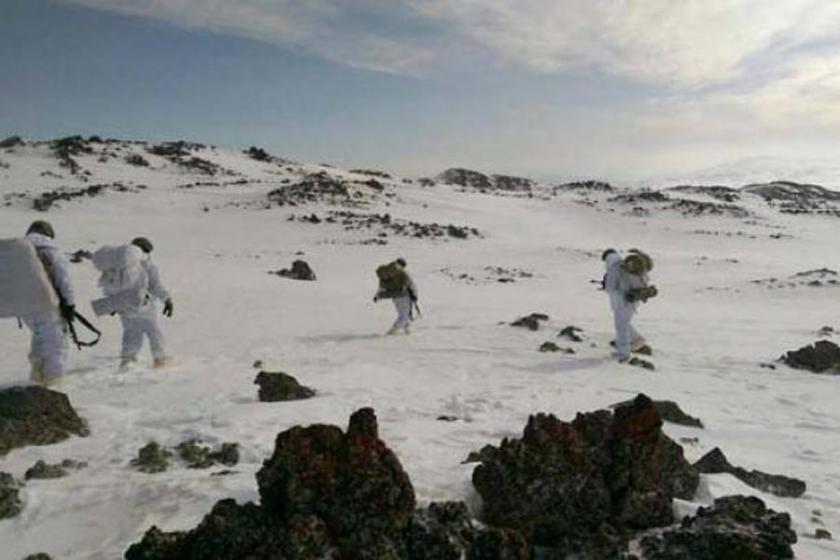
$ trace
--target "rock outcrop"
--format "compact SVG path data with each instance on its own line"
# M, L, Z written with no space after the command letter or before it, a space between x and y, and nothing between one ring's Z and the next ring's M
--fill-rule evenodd
M511 323L510 326L526 328L533 331L537 331L542 323L549 320L549 316L542 313L533 313L531 314L520 318Z
M141 541L131 546L124 555L127 560L179 560L185 558L200 558L206 560L309 560L317 558L334 558L367 560L526 560L530 558L528 545L518 532L508 529L478 527L470 517L466 505L461 502L432 503L426 509L416 510L414 490L398 459L379 438L377 421L373 410L365 408L352 414L347 431L329 425L296 426L278 435L274 452L257 475L262 505L248 504L240 505L230 499L219 501L198 526L190 531L167 533L155 527L148 530Z
M258 399L263 402L271 402L309 399L317 393L312 389L302 385L292 376L282 372L274 372L260 371L255 379L254 383L259 385Z
M672 498L691 499L700 478L683 456L682 448L661 432L662 420L652 401L640 394L631 403L617 407L613 413L605 410L580 414L571 422L562 422L552 415L540 414L530 417L522 438L517 440L504 440L498 448L483 449L480 463L473 472L473 483L484 504L484 521L491 526L511 528L521 532L533 547L542 547L555 557L578 553L587 558L606 558L623 550L633 532L673 524Z
M315 281L317 278L314 272L306 261L300 260L294 260L290 269L282 269L272 273L285 278L303 281Z
M0 520L13 517L17 515L21 512L23 505L19 497L19 491L21 484L15 480L11 474L0 471Z
M59 442L73 435L85 436L89 433L84 421L79 417L65 394L37 386L26 386L0 390L0 457L15 448L31 445L45 445Z
M756 470L748 471L742 468L731 465L723 453L719 448L714 448L693 465L699 473L710 474L728 473L752 487L781 497L799 497L805 493L807 485L804 481L783 475L775 475Z
M659 414L664 421L676 424L690 427L703 428L703 424L701 420L690 415L684 412L676 402L667 400L652 400L653 404ZM629 404L632 401L625 401L612 406L613 408Z
M804 347L794 351L789 351L780 359L789 366L796 369L804 369L816 373L827 373L840 374L840 346L828 340L820 340L812 345Z
M729 496L715 500L713 508L700 508L696 516L684 519L678 527L665 530L659 534L641 539L640 546L646 560L778 560L795 558L791 545L797 541L796 533L791 529L790 516L786 513L778 513L768 509L762 501L755 497Z

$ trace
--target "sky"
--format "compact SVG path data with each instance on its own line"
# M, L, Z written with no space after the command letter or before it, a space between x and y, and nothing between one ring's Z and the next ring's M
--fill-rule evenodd
M764 156L840 159L840 2L827 0L327 0L0 0L0 136L17 134L34 140L78 133L148 140L188 139L237 148L258 145L279 156L349 167L372 167L410 175L432 175L452 165L539 178L564 176L641 178L715 166L725 162Z

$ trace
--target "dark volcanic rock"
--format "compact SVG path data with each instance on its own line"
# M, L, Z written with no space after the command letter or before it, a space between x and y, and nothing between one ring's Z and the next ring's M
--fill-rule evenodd
M149 167L150 163L142 155L136 154L130 154L125 157L125 162L130 165L138 167Z
M535 183L529 179L519 177L503 175L495 175L489 176L479 172L467 169L459 168L451 168L438 175L437 180L441 182L457 185L478 190L483 192L494 191L519 192L529 192Z
M543 353L552 352L561 352L565 354L575 354L575 352L572 348L560 347L555 343L551 341L546 341L540 346L538 350Z
M797 541L796 533L792 530L790 516L786 513L778 513L768 509L762 501L755 497L729 496L715 500L713 508L700 508L696 517L686 517L677 528L669 529L657 535L643 538L640 545L646 560L776 560L795 558L791 545Z
M678 192L703 195L728 203L738 202L741 197L737 190L727 186L711 185L681 185L679 186L671 187L667 190Z
M583 342L583 337L582 339L581 334L584 330L575 326L566 326L559 332L558 337L567 339L573 342Z
M539 414L530 417L521 440L504 440L499 447L482 451L481 463L473 472L473 483L484 503L484 518L489 525L517 529L534 546L550 550L552 558L577 553L587 558L610 558L624 548L633 531L666 526L673 522L672 499L676 497L690 499L697 488L699 477L682 455L682 448L661 432L662 421L651 400L640 394L632 403L619 407L612 413L605 410L577 415L573 423L563 422L552 415Z
M85 436L89 434L84 422L76 413L65 394L35 386L10 388L0 391L0 455L4 455L12 449L29 445L45 445L59 442L73 435Z
M217 450L212 450L209 446L205 445L199 440L189 440L178 445L176 448L179 457L188 464L188 468L199 469L209 468L217 464L232 466L236 465L239 461L238 445L235 443L223 443Z
M19 490L21 485L8 473L0 472L0 520L10 518L19 514L22 509L23 505L19 497Z
M797 369L805 369L817 373L827 373L840 374L840 346L831 341L821 340L812 345L801 348L795 351L790 351L780 359L790 367Z
M188 532L164 533L154 526L147 532L140 543L133 544L125 554L126 560L174 560L187 559L238 560L242 559L257 560L314 559L328 556L330 549L323 523L314 518L297 518L290 521L287 527L278 526L277 520L263 509L251 503L239 505L232 499L220 500L196 528Z
M244 153L253 159L257 161L264 162L271 162L273 157L263 149L258 147L253 146L244 152Z
M612 192L615 190L613 186L606 182L594 180L588 180L586 181L579 181L561 184L554 187L554 192L563 191L573 191L596 192Z
M351 203L354 197L349 188L349 183L341 179L333 177L324 172L317 172L305 176L300 182L270 191L267 195L268 201L279 206L296 206L311 203L324 202L332 204Z
M317 279L314 272L306 261L300 260L295 260L292 264L291 269L282 269L274 273L275 274L282 277L296 280L307 281L314 281Z
M744 192L756 195L772 206L776 207L781 213L790 214L818 214L840 216L840 193L830 190L818 185L802 184L790 181L775 181L770 183L749 185L740 189Z
M653 404L660 416L665 421L680 425L692 427L703 428L701 420L687 414L680 408L678 404L673 401L663 400L653 400ZM632 401L626 401L612 406L614 407L625 406Z
M527 316L524 316L511 323L510 326L527 328L533 331L538 330L542 321L549 321L549 316L542 313L533 313Z
M47 464L44 460L40 460L27 470L24 476L25 480L36 479L48 479L61 478L67 476L68 474L67 468L61 464Z
M781 497L799 497L806 492L806 482L782 475L775 475L756 470L748 471L742 468L731 465L723 453L719 448L714 448L693 465L699 473L710 474L728 473L752 487Z
M313 389L301 385L293 376L280 372L273 372L261 371L257 376L254 383L259 385L259 401L268 402L299 400L307 399L313 397L316 393Z
M352 414L346 434L335 426L315 425L305 428L295 427L278 435L272 457L265 462L257 477L263 507L287 519L297 515L314 515L325 521L330 533L343 550L368 551L375 558L374 551L397 551L401 532L407 527L415 506L414 492L409 479L396 456L378 437L378 427L373 409L365 408Z
M415 510L414 491L397 458L378 437L377 421L373 409L361 409L352 415L346 432L335 426L319 425L292 428L278 435L274 452L257 475L262 504L238 504L230 499L219 501L197 527L189 531L166 533L155 527L148 530L140 542L132 545L125 554L126 560L313 560L323 558L349 560L528 560L531 553L522 535L511 529L478 527L470 517L466 505L460 502L431 503L427 509Z
M23 141L20 136L10 136L0 141L0 149L12 148L18 146L26 144Z
M173 455L154 441L149 443L138 451L138 457L131 461L131 465L135 467L138 471L151 474L166 471L169 465L168 459Z

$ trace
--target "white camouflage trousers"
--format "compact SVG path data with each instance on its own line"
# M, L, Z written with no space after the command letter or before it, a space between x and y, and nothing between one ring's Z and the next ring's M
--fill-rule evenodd
M32 333L29 359L34 371L40 372L45 378L50 379L61 377L64 373L68 346L66 330L64 320L54 311L23 317L22 320Z
M614 324L616 333L615 346L617 354L622 358L626 358L630 356L631 350L631 344L636 340L640 340L641 336L632 325L632 320L636 312L634 307L626 305L620 305L613 308Z
M144 338L148 337L153 358L166 358L166 353L164 337L158 323L157 305L151 303L139 311L119 314L123 327L122 346L122 358L135 359L142 349Z
M406 329L412 321L411 315L412 303L411 298L407 296L393 298L393 302L397 313L397 317L390 331L391 334L395 334L401 329Z

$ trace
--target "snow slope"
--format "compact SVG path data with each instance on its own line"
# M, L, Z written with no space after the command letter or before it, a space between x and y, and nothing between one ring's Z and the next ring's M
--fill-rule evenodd
M790 512L800 538L796 554L805 560L838 558L839 544L811 539L817 509L826 528L840 536L840 409L836 406L840 378L759 366L814 340L821 325L837 325L840 287L768 289L751 281L834 265L840 220L829 217L780 215L755 197L743 200L756 218L684 217L668 210L637 218L601 197L571 193L527 198L466 192L448 185L425 187L391 180L365 211L389 212L395 218L477 227L483 239L424 239L389 236L387 245L361 244L373 233L287 220L291 214L328 213L326 204L265 209L265 193L308 172L325 170L348 179L370 179L324 167L253 160L236 152L201 147L193 153L233 172L229 176L205 177L149 154L150 168L132 167L121 160L127 152L145 153L142 144L113 147L117 156L101 163L99 152L75 158L92 175L84 182L60 166L44 143L0 151L0 201L0 237L19 236L34 218L47 218L55 225L60 245L69 253L146 235L156 243L155 258L175 299L175 318L163 324L179 365L163 372L142 367L128 374L118 374L119 322L103 318L104 341L93 350L72 353L64 390L91 428L91 435L50 446L23 448L0 458L0 469L20 477L36 461L85 460L90 466L61 480L30 481L24 490L25 508L19 517L0 522L0 558L16 559L41 550L61 559L115 559L153 523L166 530L192 528L218 499L257 500L254 473L272 450L276 433L295 424L332 423L344 426L350 413L363 405L376 407L383 439L397 452L421 500L462 499L480 507L469 480L473 466L460 464L470 451L520 433L529 414L547 410L569 420L577 412L605 407L643 392L657 399L673 399L707 425L704 430L665 425L671 438L699 438L684 448L691 461L718 445L735 465L804 478L809 489L801 499L782 499L756 492L728 475L703 476L698 504L733 492L759 495L772 508ZM609 246L646 248L656 259L655 280L662 294L643 309L636 323L655 348L656 373L619 365L609 359L611 320L606 299L589 280L601 278L600 251ZM157 475L137 473L128 464L150 439L170 446L196 436L208 442L237 441L243 458L229 477L179 466ZM404 255L420 290L423 315L410 336L382 337L394 317L390 303L372 304L375 265ZM294 403L257 403L254 360L294 375L320 392L318 398ZM26 382L28 336L12 320L0 322L0 385ZM60 202L45 214L31 210L30 197L63 185L74 188L116 181L148 188ZM577 355L541 354L536 348L571 323L585 329L586 343L574 345ZM266 273L290 265L300 250L318 275L318 282L294 282ZM88 263L71 269L81 303L97 297L96 274ZM550 314L550 325L535 333L503 325L534 310ZM534 276L502 284L483 269L488 266L524 269ZM178 188L199 181L225 183L246 179L247 184ZM458 416L457 422L436 421L441 414ZM472 276L476 282L458 281L460 273Z

